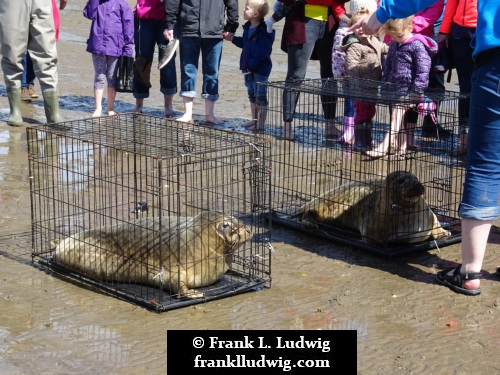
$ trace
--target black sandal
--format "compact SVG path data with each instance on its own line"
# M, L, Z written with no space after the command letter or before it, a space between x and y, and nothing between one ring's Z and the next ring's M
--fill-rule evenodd
M463 287L466 280L482 279L482 273L460 273L461 264L456 267L457 268L452 268L438 272L436 275L436 281L440 284L448 287L454 291L461 294L470 295L479 295L481 292L481 288L470 290ZM448 275L449 271L454 271L452 275Z

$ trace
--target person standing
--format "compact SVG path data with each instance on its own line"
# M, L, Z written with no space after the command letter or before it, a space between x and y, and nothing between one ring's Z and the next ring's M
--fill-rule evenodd
M476 32L477 18L478 14L477 9L477 0L448 0L444 12L444 14L438 36L438 43L445 43L449 46L457 74L460 92L466 94L470 94L472 74L474 67L474 62L472 57L474 51L471 42ZM457 148L451 152L451 156L463 156L467 151L467 147L469 127L470 98L459 99L459 143Z
M158 47L158 67L160 70L160 91L164 97L164 113L165 117L171 117L174 113L173 102L173 98L177 90L177 79L175 58L178 41L174 39L171 42L165 39L164 35L165 3L170 2L166 0L137 0L134 10L134 25L135 33L134 37L136 66L134 78L134 88L133 95L136 101L135 108L135 112L142 112L143 108L144 100L149 97L149 91L151 87L150 74L156 44Z
M95 72L94 81L94 89L95 109L91 117L100 117L102 114L102 103L104 87L107 82L107 92L108 96L107 105L107 115L114 115L114 104L116 93L116 85L117 63L120 56L133 56L133 41L134 37L133 16L132 10L125 0L109 0L105 1L95 0L88 0L83 12L85 18L92 20L90 35L87 41L87 52L91 53Z
M193 102L196 95L196 84L199 58L201 53L203 80L201 96L205 101L205 123L209 125L220 124L224 122L217 119L214 113L214 104L219 98L219 70L222 53L223 32L229 37L233 36L238 27L238 0L170 0L164 1L165 9L165 26L164 37L169 40L174 40L174 27L177 23L179 38L179 46L181 69L181 88L180 95L183 99L184 107L184 113L177 121L193 122Z
M413 27L413 15L402 19L388 20L383 27L386 32L392 39L390 43L383 72L383 81L392 84L397 84L396 88L388 87L393 92L399 93L404 96L408 94L417 94L422 96L429 83L429 74L432 64L432 57L437 53L438 47L436 41L427 36L412 33ZM374 149L366 151L366 155L372 158L378 158L386 155L391 145L395 145L397 153L403 156L408 148L416 147L413 136L417 118L408 118L405 114L411 105L403 102L393 105L391 109L391 116L390 129L386 134L382 142L377 145Z
M286 16L283 30L281 48L287 55L288 63L285 83L287 87L283 94L283 138L289 140L294 140L292 124L298 99L298 94L294 89L305 77L309 60L313 58L320 60L320 75L321 79L333 77L332 66L332 52L334 35L338 26L339 16L345 13L344 0L307 0L306 3L291 1L295 4ZM341 137L342 133L335 125L336 109L336 98L322 94L321 98L325 121L325 138L329 139Z
M268 100L267 97L267 86L256 84L259 82L267 82L272 69L272 62L271 57L272 47L275 37L275 31L268 32L266 23L263 18L268 14L269 8L268 0L248 0L245 7L243 18L248 21L243 25L243 35L240 37L235 37L231 38L233 44L242 49L240 57L240 68L243 74L248 94L252 116L252 120L242 126L252 131L260 131L264 130L267 113ZM230 40L227 36L226 39Z
M23 122L21 110L22 82L22 77L24 69L23 60L27 51L32 57L35 73L39 80L44 101L44 106L47 123L52 124L63 122L59 107L57 56L55 15L52 2L41 0L17 0L13 1L0 1L0 52L2 56L1 64L9 102L10 111L7 123L11 126L22 126ZM66 6L67 0L60 0L60 10Z
M469 120L470 131L467 147L467 163L463 194L458 213L461 218L462 240L461 245L462 263L453 268L442 270L436 274L436 281L458 293L475 296L481 293L480 282L488 238L493 222L500 217L500 208L498 204L500 190L500 95L499 89L500 75L500 36L497 32L500 28L500 7L497 2L485 0L477 0L477 27L474 40L472 41L474 66L471 88ZM400 17L411 14L430 5L435 0L415 0L411 2L404 0L385 0L377 12L351 26L350 30L361 29L366 33L374 34L390 17ZM498 268L496 274L500 276Z

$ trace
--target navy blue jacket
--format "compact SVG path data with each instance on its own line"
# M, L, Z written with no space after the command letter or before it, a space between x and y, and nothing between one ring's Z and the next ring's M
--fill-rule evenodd
M250 31L250 22L247 22L243 27L243 35L240 37L234 37L232 43L243 50L240 57L240 69L244 72L250 72L269 77L272 67L272 62L271 58L272 46L275 39L275 30L270 33L267 32L267 24L262 20L254 30Z

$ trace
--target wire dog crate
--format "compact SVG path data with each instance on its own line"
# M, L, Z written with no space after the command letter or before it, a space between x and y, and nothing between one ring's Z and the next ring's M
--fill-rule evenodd
M277 223L348 245L389 256L420 250L426 250L458 242L461 238L461 227L457 211L461 196L464 173L464 160L451 156L450 152L458 146L459 138L458 108L461 100L468 97L456 92L446 91L430 91L419 97L406 93L401 86L384 84L378 81L348 78L308 79L290 84L283 82L260 83L267 86L269 100L265 133L274 136L275 144L272 149L272 220ZM344 107L348 99L374 104L375 113L368 130L370 143L365 147L340 142L338 134L332 139L326 138L325 129L335 127L337 133L342 134L344 123ZM394 172L411 172L403 175L413 181L413 192L408 192L409 187L388 186L390 178L394 179ZM395 149L401 136L408 140L409 118L406 113L413 113L412 135L415 144L401 152ZM429 220L438 220L438 226L446 232L442 237L426 235ZM367 156L375 148L388 136L388 151L374 157ZM434 116L445 136L441 136L436 123L432 123L431 133L422 131L424 119ZM290 111L293 115L292 126L293 141L284 138L284 120L290 120ZM399 195L411 194L412 208L396 201L396 189ZM391 120L400 121L401 129L398 133L391 130ZM287 95L292 97L292 112L285 100Z
M102 291L144 306L159 312L271 286L271 264L268 221L261 218L264 212L269 213L270 199L270 168L266 165L272 143L261 138L211 129L151 116L130 113L109 117L85 119L58 124L59 130L47 127L27 128L32 212L32 257L57 274L96 287Z

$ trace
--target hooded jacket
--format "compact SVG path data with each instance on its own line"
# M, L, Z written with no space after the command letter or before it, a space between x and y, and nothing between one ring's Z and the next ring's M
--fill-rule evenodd
M381 55L387 53L388 49L388 46L380 41L377 37L372 35L366 36L357 36L353 34L349 34L341 41L341 47L345 52L346 75L350 77L369 79L376 80L381 80L382 76L382 70Z
M83 11L84 17L92 21L89 37L87 41L87 52L103 55L112 56L133 56L134 31L133 11L125 0L89 0L86 5Z
M186 37L217 38L222 39L222 35L224 31L234 33L238 27L238 0L164 0L165 8L165 28L172 31L177 22L179 35Z
M134 8L134 12L139 19L146 19L163 20L165 16L165 11L164 0L137 0L136 6Z
M408 90L421 93L427 88L429 81L429 74L431 67L431 58L438 52L438 44L432 39L422 35L416 34L405 42L400 44L394 41L390 43L385 67L383 73L383 81L386 82L404 85Z

